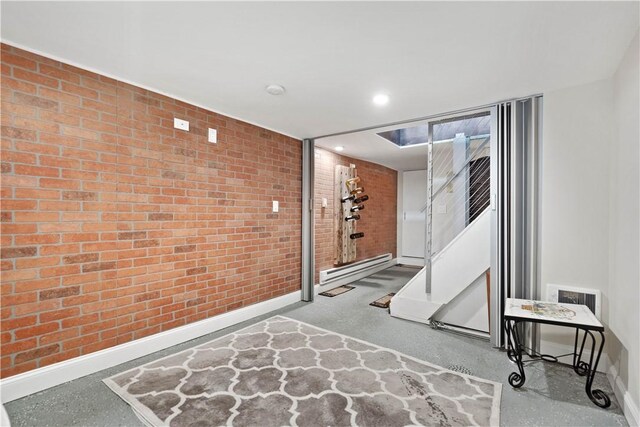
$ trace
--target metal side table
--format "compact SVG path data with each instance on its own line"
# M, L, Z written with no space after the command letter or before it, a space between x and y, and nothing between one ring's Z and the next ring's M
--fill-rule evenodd
M585 391L592 402L599 407L606 408L610 406L610 398L601 390L592 388L597 368L605 342L604 327L586 305L547 302L530 300L514 299L509 298L506 302L504 314L505 327L507 332L507 354L510 360L517 364L518 372L512 372L508 379L510 385L516 389L524 385L526 379L522 354L524 349L521 343L517 325L522 322L540 323L575 328L575 337L573 354L567 354L573 356L573 369L579 376L586 376L586 382ZM588 335L591 340L591 352L588 362L581 360ZM540 355L541 360L557 362L557 356ZM596 350L595 332L600 335L600 344ZM584 332L580 341L580 332Z

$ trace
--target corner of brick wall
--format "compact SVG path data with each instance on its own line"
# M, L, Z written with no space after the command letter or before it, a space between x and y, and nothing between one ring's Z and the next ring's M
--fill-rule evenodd
M356 165L358 176L362 179L361 183L370 199L365 203L365 207L357 224L357 230L365 233L365 237L357 241L357 261L388 253L396 257L397 235L397 171L377 164L340 155L321 148L316 148L315 165L314 197L316 201L314 214L315 226L315 283L319 283L319 271L334 267L336 236L335 226L336 204L334 196L334 171L336 165ZM321 208L321 198L326 198L328 203L327 208Z
M301 206L301 143L296 140L121 82L2 44L1 234L1 377L6 377L180 326L298 290L300 286ZM174 116L191 122L189 133L173 129ZM218 128L219 144L209 144L206 139L207 127ZM280 213L271 213L271 200L280 200Z

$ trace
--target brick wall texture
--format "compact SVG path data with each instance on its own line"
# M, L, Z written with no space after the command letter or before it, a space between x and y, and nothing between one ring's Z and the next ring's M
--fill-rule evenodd
M3 43L1 53L2 138L1 143L1 377L6 377L197 321L300 289L301 204L301 142L137 87L14 48ZM190 121L190 132L173 129L173 117ZM206 142L207 127L218 128L218 145ZM271 213L271 200L280 201L280 213Z
M315 216L315 269L316 283L319 283L319 271L334 267L336 236L335 224L336 202L334 195L334 177L336 165L348 166L352 164L356 164L357 174L362 180L360 184L370 198L364 203L365 209L360 212L361 218L357 223L357 231L365 232L365 237L357 240L357 261L387 253L396 255L397 235L397 171L380 165L340 155L321 148L316 148L315 157ZM321 208L321 198L326 198L328 203L327 208Z

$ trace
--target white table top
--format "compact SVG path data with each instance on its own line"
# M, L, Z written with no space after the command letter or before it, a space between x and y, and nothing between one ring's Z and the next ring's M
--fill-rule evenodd
M601 330L605 329L602 324L586 305L572 304L508 298L506 301L504 315L505 317L514 318L541 323L548 323L562 326L577 327L585 327L589 329Z

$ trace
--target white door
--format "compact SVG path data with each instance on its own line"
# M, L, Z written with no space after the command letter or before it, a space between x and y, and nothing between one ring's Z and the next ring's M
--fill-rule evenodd
M407 171L403 172L403 188L402 192L403 208L402 237L402 245L401 252L403 257L407 257L424 259L425 247L425 213L420 211L426 202L427 180L426 170L421 170L417 171Z

